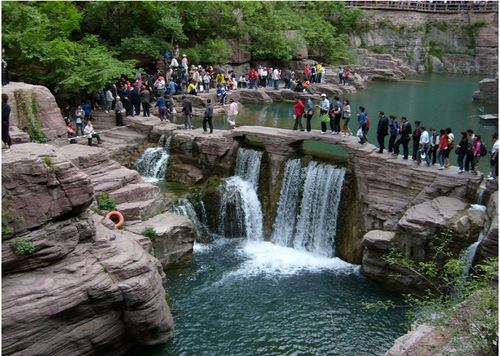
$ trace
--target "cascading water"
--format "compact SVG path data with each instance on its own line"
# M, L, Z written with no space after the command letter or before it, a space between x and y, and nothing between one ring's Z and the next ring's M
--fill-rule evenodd
M276 219L273 228L272 241L283 246L292 246L297 249L308 251L318 255L330 257L334 256L334 245L337 223L338 210L345 173L345 169L330 165L322 164L312 161L304 171L301 167L299 159L287 162Z
M197 211L194 206L189 200L185 198L180 198L172 207L172 211L176 214L185 216L189 218L193 223L197 232L198 240L205 240L208 234L206 227L206 214L202 200L199 202L200 206L199 213Z
M244 237L249 240L263 240L263 222L261 205L257 195L257 191L262 154L262 152L241 148L238 151L235 169L235 175L225 180L221 187L221 195L220 208L218 218L218 233L223 236Z
M135 162L134 167L144 179L147 182L157 182L160 180L164 179L170 155L169 154L171 135L166 139L160 139L161 147L147 148L141 157Z
M463 253L466 259L466 264L464 268L463 274L465 277L469 275L471 269L474 261L477 250L479 246L483 240L489 228L489 225L486 225L480 233L477 241L473 243L465 249ZM475 210L486 211L486 207L482 205L477 204L473 204L470 208Z

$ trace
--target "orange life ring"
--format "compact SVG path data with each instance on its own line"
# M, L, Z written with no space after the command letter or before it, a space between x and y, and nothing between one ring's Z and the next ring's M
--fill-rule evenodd
M115 228L119 229L124 223L125 222L124 217L119 211L110 211L106 216L106 218L110 219L114 222L113 218L117 218L118 220L119 221L115 223Z

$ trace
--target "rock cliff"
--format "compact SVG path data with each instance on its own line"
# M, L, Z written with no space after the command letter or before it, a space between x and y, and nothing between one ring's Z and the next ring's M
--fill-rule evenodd
M400 59L419 72L427 71L461 73L481 73L496 74L498 70L498 13L483 14L466 12L453 14L386 10L364 10L365 31L349 36L352 46L366 48L379 53L392 54Z
M164 296L163 281L164 275L160 263L147 252L150 242L134 234L117 230L87 209L94 199L94 188L88 176L63 156L63 150L52 146L28 143L13 146L11 152L3 154L2 171L2 228L3 232L2 251L2 349L5 354L45 354L58 355L81 354L122 354L132 343L153 344L162 343L172 336L173 321Z

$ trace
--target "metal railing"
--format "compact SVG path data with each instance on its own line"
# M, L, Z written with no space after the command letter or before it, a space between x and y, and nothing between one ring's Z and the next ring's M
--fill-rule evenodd
M427 12L446 13L472 12L476 13L487 12L498 12L498 1L493 1L488 1L345 1L346 7L353 7L369 9L398 10Z

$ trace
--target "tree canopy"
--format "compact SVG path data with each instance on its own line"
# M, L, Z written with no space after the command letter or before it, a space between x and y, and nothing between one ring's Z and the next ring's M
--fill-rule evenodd
M257 1L225 2L153 2L149 1L133 2L115 1L69 2L2 2L3 43L10 71L23 80L42 84L57 92L73 95L80 92L90 93L122 74L131 75L140 63L156 60L164 49L171 50L176 43L188 54L192 63L228 63L233 53L228 40L236 40L250 52L252 60L289 61L296 56L298 49L306 46L311 57L329 63L352 61L352 53L348 46L346 33L354 29L361 14L358 9L346 9L342 2L261 2Z

